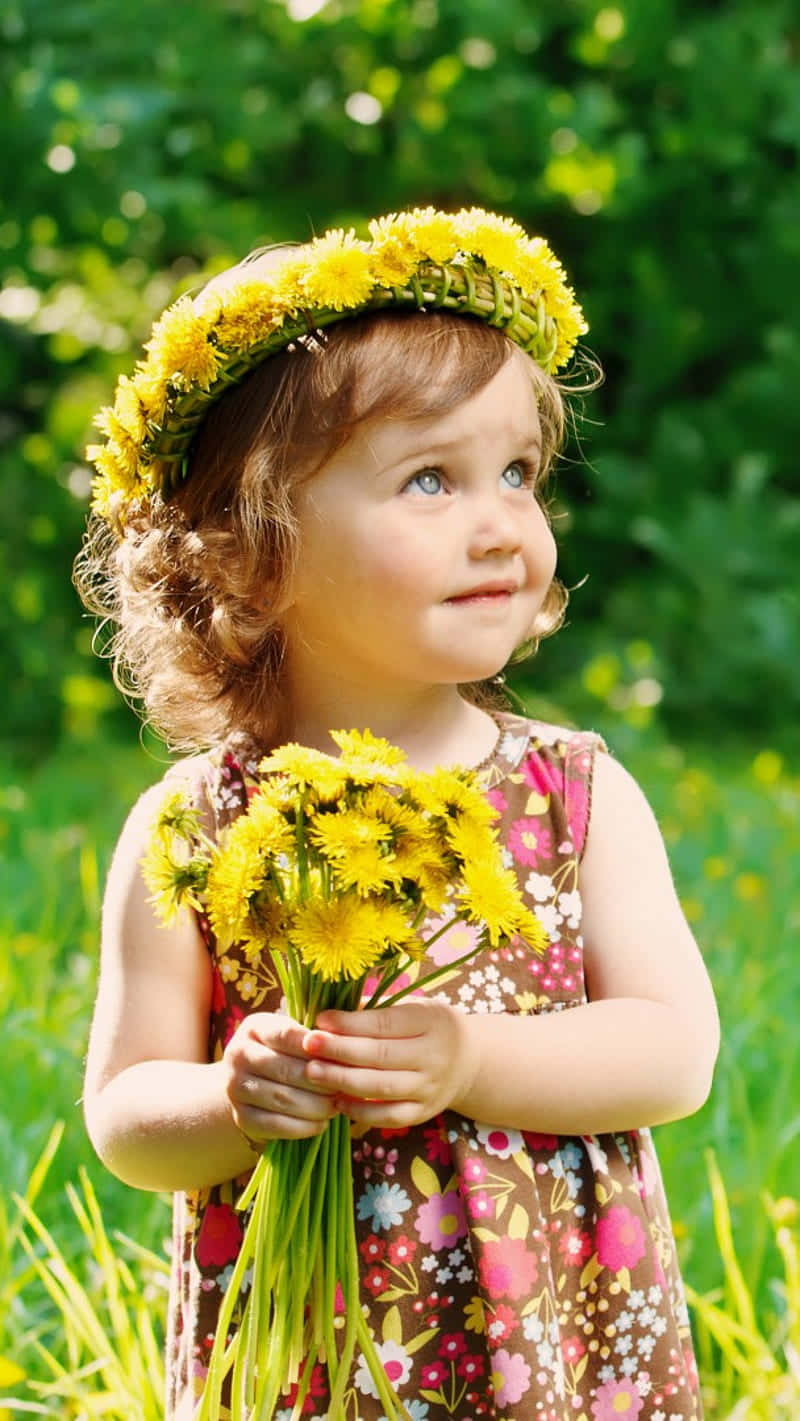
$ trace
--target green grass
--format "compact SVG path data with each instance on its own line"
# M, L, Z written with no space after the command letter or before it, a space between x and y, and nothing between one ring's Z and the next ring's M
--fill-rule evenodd
M796 1023L800 1014L800 978L794 949L800 917L795 884L800 851L800 785L776 755L685 750L633 740L623 757L646 790L662 822L681 898L701 943L716 987L723 1024L723 1042L714 1092L707 1106L694 1118L659 1129L657 1139L686 1279L700 1295L716 1288L723 1275L703 1152L713 1148L727 1191L739 1270L767 1332L781 1312L781 1266L773 1223L761 1195L795 1195L800 1174L800 1077ZM67 748L22 780L11 767L0 780L0 930L5 948L0 961L5 1090L0 1108L0 1259L8 1285L0 1294L0 1356L43 1376L34 1339L52 1346L53 1302L34 1277L25 1251L15 1246L12 1192L22 1193L57 1120L65 1121L64 1133L35 1208L70 1267L85 1268L85 1240L66 1186L76 1184L83 1170L112 1235L118 1230L161 1254L168 1225L167 1201L119 1185L96 1162L84 1133L79 1103L83 1060L95 983L100 890L113 841L137 792L160 775L162 766L140 748L103 743Z

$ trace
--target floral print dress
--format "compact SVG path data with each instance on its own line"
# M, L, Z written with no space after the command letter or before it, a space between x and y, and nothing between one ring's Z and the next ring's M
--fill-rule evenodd
M353 1131L352 1152L356 1222L362 1266L362 1302L388 1377L413 1421L698 1421L702 1414L686 1307L660 1175L649 1130L572 1138L521 1131L447 1111L412 1129ZM596 738L502 712L496 749L480 769L487 795L498 810L506 857L550 938L544 958L518 946L482 953L432 984L430 991L464 1012L535 1014L573 1009L585 1002L578 868L589 820L593 762L603 743ZM207 1366L219 1305L241 1241L244 1222L234 1206L245 1179L175 1197L173 1262L168 1335L168 1417L190 1421ZM280 994L269 967L232 948L221 954L205 921L200 920L215 972L208 1059L217 1059L245 1013L278 1008ZM258 782L258 752L232 741L210 764L203 789L218 828L236 818ZM368 1367L357 1360L341 1421L379 1421L383 1414ZM473 928L459 923L435 942L422 972L465 954ZM325 1369L316 1363L302 1413L312 1421L323 1421L328 1411ZM289 1391L277 1417L289 1421L294 1397Z

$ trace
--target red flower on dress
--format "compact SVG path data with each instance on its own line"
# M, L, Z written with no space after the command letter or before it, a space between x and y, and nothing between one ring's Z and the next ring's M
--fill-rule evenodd
M397 1239L390 1242L388 1246L388 1253L389 1261L396 1266L411 1261L417 1250L417 1243L413 1240L404 1235L400 1235Z
M574 1364L586 1353L586 1347L581 1338L577 1336L573 1336L562 1340L561 1345L562 1356L565 1362Z
M574 1266L580 1266L590 1255L592 1251L592 1242L589 1234L573 1227L565 1229L559 1240L558 1247L567 1264Z
M441 1339L438 1350L441 1357L452 1361L466 1352L467 1348L466 1342L462 1333L455 1333L451 1334L444 1334Z
M523 1240L505 1237L485 1244L479 1260L479 1274L481 1283L491 1298L510 1297L516 1299L528 1293L537 1276L538 1268L536 1257L526 1249Z
M596 1230L597 1253L599 1262L613 1271L632 1268L641 1260L646 1250L645 1236L640 1220L627 1207L619 1205L610 1209L597 1225Z
M469 1380L473 1380L483 1375L484 1369L484 1360L481 1355L468 1353L460 1357L456 1370L459 1375Z
M205 1211L197 1240L196 1251L197 1260L202 1268L213 1267L223 1267L237 1257L240 1248L242 1237L242 1227L237 1213L231 1206L224 1204L209 1204Z
M452 1164L452 1156L449 1143L443 1125L423 1129L423 1136L426 1142L426 1156L429 1161L441 1163L446 1166Z
M358 1246L360 1252L367 1263L377 1263L384 1259L386 1252L386 1242L374 1234L369 1234Z
M433 1389L440 1386L448 1376L448 1371L443 1362L437 1361L422 1368L421 1375L421 1379L422 1385Z
M505 1304L499 1303L487 1318L486 1325L486 1335L490 1347L496 1348L510 1336L519 1321L517 1314Z
M390 1282L390 1276L388 1270L382 1267L375 1265L371 1265L366 1271L364 1275L364 1286L371 1292L373 1296L377 1296L386 1290Z
M543 1150L552 1151L556 1149L559 1141L555 1135L536 1133L538 1132L522 1131L523 1137L530 1149L537 1150Z

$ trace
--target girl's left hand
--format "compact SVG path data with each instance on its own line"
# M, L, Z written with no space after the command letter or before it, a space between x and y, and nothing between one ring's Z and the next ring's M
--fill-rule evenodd
M468 1042L469 1017L446 1004L422 998L384 1008L351 1012L325 1010L304 1039L303 1048L311 1059L305 1069L306 1078L314 1087L336 1092L336 1108L364 1126L391 1128L407 1127L428 1120L462 1096L472 1084Z

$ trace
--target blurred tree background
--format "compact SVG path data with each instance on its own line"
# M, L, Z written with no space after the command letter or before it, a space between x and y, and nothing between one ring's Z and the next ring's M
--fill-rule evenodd
M116 374L129 369L156 313L179 292L259 243L296 239L406 205L486 205L547 236L565 262L591 322L590 343L608 373L561 473L558 501L562 575L576 590L571 623L524 674L545 698L590 721L610 706L636 727L654 717L676 736L793 739L800 700L798 397L800 378L800 18L792 0L618 0L210 0L198 5L147 0L1 0L0 157L7 203L0 219L0 428L0 568L4 589L0 638L8 749L19 760L67 738L130 734L131 720L91 651L91 631L69 583L90 485L82 454L96 407L110 399Z

